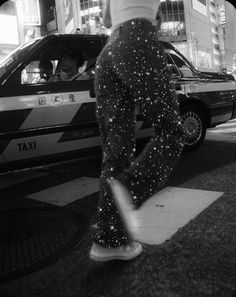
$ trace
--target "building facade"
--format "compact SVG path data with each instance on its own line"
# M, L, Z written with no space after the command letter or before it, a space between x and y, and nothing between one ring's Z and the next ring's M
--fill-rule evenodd
M55 0L55 4L57 28L55 30L55 26L52 27L52 30L49 29L50 32L55 31L65 33L73 33L92 34L96 34L105 33L105 29L103 25L102 13L103 9L103 0Z
M224 39L225 60L225 62L227 70L234 72L235 77L236 79L236 10L234 6L226 1L225 10L225 23L222 30L223 30L224 34L223 33Z
M18 31L18 27L16 15L16 11L14 3L10 2L11 3L4 3L0 8L0 61L14 50L19 44L20 43ZM8 28L8 32L6 32L6 28Z
M159 33L160 39L173 43L195 66L204 71L231 72L235 69L236 73L236 10L234 6L225 0L161 0L160 10L161 22ZM18 15L19 35L19 43L24 43L26 40L36 36L56 33L105 34L109 33L103 25L103 0L23 0L12 0L7 2L18 4L18 13L19 15L19 6L23 3L30 7L26 8L35 14L27 17L35 21L28 24L24 21L22 25ZM26 7L21 8L21 14L25 15ZM36 11L36 3L38 3L39 8L38 17ZM37 16L41 21L36 23ZM33 8L31 3L35 3ZM34 35L30 36L33 31Z
M234 61L236 69L236 9L228 2L224 0L161 0L161 4L160 8L161 18L160 39L173 43L199 70L207 71L228 72L232 71ZM95 34L106 33L103 23L103 0L55 0L55 4L57 13L59 32ZM68 23L67 18L67 14L73 19L73 23ZM74 11L69 14L69 6Z
M195 66L204 71L218 71L222 72L227 71L232 71L232 58L236 52L236 44L235 40L236 32L236 10L229 2L222 0L161 0L161 9L162 21L160 33L160 38L173 43Z

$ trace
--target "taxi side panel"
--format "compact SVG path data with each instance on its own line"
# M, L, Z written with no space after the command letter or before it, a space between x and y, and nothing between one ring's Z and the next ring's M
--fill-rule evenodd
M59 36L49 36L37 43L29 55L19 60L19 65L8 77L5 83L0 88L0 154L4 155L4 160L8 163L21 160L33 159L46 156L50 156L87 148L99 146L99 135L95 112L95 99L93 94L93 80L79 81L71 81L49 82L37 84L30 82L22 82L22 71L33 61L38 61L44 59L58 59L58 55L63 53L63 49L70 49L69 45L76 49L92 45L92 52L89 48L90 56L100 51L103 42L98 37L67 35L62 38ZM50 56L42 56L46 54Z
M203 103L205 105L209 112L210 117L209 126L214 126L217 124L225 122L233 118L233 102L235 99L235 95L236 85L234 81L215 80L205 79L206 80L201 79L197 80L189 82L180 80L183 92L187 96L186 98L187 100L196 99Z
M84 91L80 92L75 92L34 96L22 96L11 98L14 105L17 110L11 112L11 105L4 104L7 110L0 112L1 132L1 150L7 162L23 159L32 158L40 156L60 153L66 151L76 150L100 145L99 133L95 113L95 102L94 98L90 98L89 91ZM2 102L10 98L1 98ZM32 108L25 108L27 106Z

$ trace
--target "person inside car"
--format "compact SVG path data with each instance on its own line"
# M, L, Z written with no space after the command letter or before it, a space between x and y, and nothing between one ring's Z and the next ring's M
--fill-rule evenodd
M67 81L71 79L72 77L78 73L78 69L83 65L84 61L84 60L81 54L77 56L73 54L74 53L67 51L69 52L64 52L62 57L59 63L55 73L55 78L54 76L53 81Z
M40 61L38 66L39 70L39 77L32 83L42 83L46 82L50 80L53 74L53 65L51 61L49 60L43 60L41 61Z
M80 67L78 75L75 78L75 80L86 80L93 79L95 74L95 69L94 71L96 60L96 58L94 57L87 60L82 67Z

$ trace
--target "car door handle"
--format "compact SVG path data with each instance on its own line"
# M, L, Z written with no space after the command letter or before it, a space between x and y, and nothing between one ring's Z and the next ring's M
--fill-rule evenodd
M197 80L197 83L200 85L204 85L209 83L210 81L208 79L205 79L201 80Z
M51 91L47 91L43 90L45 91L37 91L36 93L40 95L41 94L49 94L50 92Z

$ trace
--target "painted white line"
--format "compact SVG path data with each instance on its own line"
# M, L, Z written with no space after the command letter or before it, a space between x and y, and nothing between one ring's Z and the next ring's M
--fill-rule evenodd
M189 221L193 219L200 213L221 196L223 192L208 191L193 189L171 187L167 187L158 193L152 196L137 212L139 223L139 232L137 239L141 242L154 245L162 243L178 231L178 229L186 225ZM99 179L95 178L82 177L60 185L38 192L27 197L35 200L52 204L59 206L64 206L70 203L99 191ZM96 224L92 227L97 228Z
M215 126L217 127L211 128L213 129L223 127L236 127L236 122L226 122L226 123Z
M1 175L0 178L0 189L19 184L25 182L42 177L48 175L48 173L43 173L35 172L35 173L31 171L20 171L16 173L9 173L5 175Z
M50 188L41 191L27 196L27 198L33 199L39 201L59 206L64 206L70 203L87 196L99 191L99 179L95 178L82 177Z
M235 142L236 134L235 132L235 135L230 134L232 135L230 135L225 133L212 133L207 131L206 135L206 139L213 140L217 140L221 139L227 142Z
M210 130L207 132L214 133L227 133L236 132L236 127L232 128L224 128L222 127L221 129L217 128L219 129Z
M236 120L234 119L235 120L231 120L227 122L216 126L212 128L207 129L210 131L221 128L226 128L228 127L233 128L235 127L236 129Z
M223 192L218 192L172 187L168 187L154 195L148 200L145 203L137 212L139 223L139 230L137 238L140 242L156 245L162 243L178 231L178 229L184 226L223 194Z
M227 122L216 126L216 127L227 126L232 126L236 125L236 121L234 118L233 120L227 121Z

